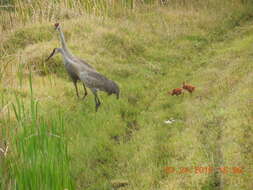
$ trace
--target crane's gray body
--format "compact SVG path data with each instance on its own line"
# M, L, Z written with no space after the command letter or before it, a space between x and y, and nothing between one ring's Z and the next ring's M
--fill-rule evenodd
M60 27L59 24L55 24L56 29L60 32L60 36L62 47L63 48L55 48L51 55L49 57L53 56L55 52L60 52L63 57L65 67L69 75L73 81L76 89L77 94L78 96L78 91L76 83L78 80L82 81L84 85L85 94L84 98L87 94L87 92L85 86L86 86L91 89L95 97L96 108L95 106L95 108L97 112L99 105L100 107L100 101L98 97L97 92L98 90L107 92L109 95L114 94L119 98L119 95L120 91L118 85L113 81L108 79L104 76L98 72L90 65L85 61L77 57L73 56L68 49L66 45L65 39Z
M83 82L84 80L85 85L90 88L94 90L98 90L107 92L109 95L113 94L113 93L117 95L118 98L119 94L119 90L118 86L114 81L107 79L107 78L96 71L88 70L84 70L80 72L79 73L79 77Z
M72 56L73 57L71 57L67 55L65 56L63 56L64 62L65 67L69 75L73 81L81 80L80 79L80 77L78 75L78 71L81 70L91 68L92 70L92 66L91 66L85 62L83 61L79 61L81 60Z
M98 90L107 92L110 95L114 93L117 94L119 93L119 89L117 84L113 81L106 78L106 77L99 73L91 66L87 63L82 60L81 61L77 58L73 56L71 56L67 54L62 49L62 53L64 60L64 64L66 68L67 71L73 80L80 80L89 88L93 91L94 91Z

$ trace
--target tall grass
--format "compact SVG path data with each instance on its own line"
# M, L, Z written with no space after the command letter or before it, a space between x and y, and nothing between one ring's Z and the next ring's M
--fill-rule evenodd
M216 0L206 0L204 1L198 0L133 0L66 0L62 1L58 0L50 1L52 0L36 1L12 0L14 1L5 1L0 4L1 15L0 20L0 25L4 31L5 30L20 24L39 22L52 21L56 20L76 17L81 15L90 14L94 14L100 16L108 16L123 15L126 13L131 14L131 12L135 10L157 6L180 7L192 8L197 9L208 9L213 8L211 9L219 8L217 9L233 6L241 6L242 4L253 3L249 0L242 1L240 0L226 0L222 1Z
M33 95L32 78L31 71L29 76L30 92L30 104L28 108L22 97L15 93L15 102L11 104L13 109L8 108L8 112L13 111L16 121L15 123L11 118L12 113L5 116L4 123L5 126L11 126L7 129L1 126L2 134L3 136L8 143L9 147L9 152L4 156L1 155L0 180L0 189L4 190L11 189L27 190L28 189L66 189L70 190L74 188L69 169L69 160L67 142L65 135L65 131L64 120L61 113L59 111L51 120L39 116L38 107L38 103L39 103ZM2 95L2 105L5 104L3 93Z
M50 0L40 1L32 1L14 0L16 1L5 2L3 6L0 6L1 13L0 24L4 30L15 25L19 24L23 24L29 22L35 22L50 21L54 20L70 18L79 16L85 14L93 14L101 16L112 15L116 12L125 12L126 10L135 8L138 4L149 5L154 4L155 0L138 1L134 0L122 0L118 1L114 0L76 0L78 1L70 0L61 1L57 0L51 1Z

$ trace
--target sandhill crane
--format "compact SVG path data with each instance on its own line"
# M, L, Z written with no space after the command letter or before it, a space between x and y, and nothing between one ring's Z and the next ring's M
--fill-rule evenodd
M84 97L88 94L86 90L85 85L90 88L94 95L95 96L96 110L97 112L99 105L100 107L100 101L97 94L97 90L101 90L107 92L110 96L112 93L116 94L118 100L119 96L119 90L120 92L118 85L113 81L108 79L104 76L99 73L90 65L85 61L73 55L68 49L66 44L64 35L62 31L59 23L54 24L56 30L60 33L60 37L62 48L55 48L47 60L51 57L56 53L61 53L64 59L64 63L66 68L74 83L76 88L77 94L78 96L78 92L76 84L77 80L81 80L83 84L85 92L85 96Z
M74 57L70 55L62 48L55 48L47 59L48 60L53 56L58 53L62 53L60 54L62 55L64 60L64 64L68 72L69 73L78 77L78 79L82 81L88 88L90 88L95 98L95 110L97 111L101 103L97 94L98 89L99 90L107 92L110 95L115 93L118 100L119 96L119 92L120 92L118 85L113 81L108 79L104 76L96 71L94 68L88 67L88 66L84 64L80 64L78 60Z
M55 25L55 29L59 32L60 36L60 39L63 51L64 51L67 56L72 57L70 58L76 62L76 63L83 64L88 67L90 68L94 68L85 61L79 58L72 55L67 46L64 35L62 31L59 23L56 23ZM80 80L76 73L71 70L67 68L67 71L73 82L75 87L77 96L79 97L78 89L77 85L77 81ZM83 98L85 98L87 95L88 94L85 86L83 82L84 91L85 93Z

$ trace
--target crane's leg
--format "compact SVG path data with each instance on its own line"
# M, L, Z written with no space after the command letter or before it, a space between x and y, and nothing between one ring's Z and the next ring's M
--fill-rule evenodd
M87 90L83 82L83 86L85 93L83 97L83 99L88 95Z
M96 103L95 108L96 112L97 112L99 107L101 103L99 99L97 94L97 90L94 88L93 87L92 91L94 95L95 99L95 105Z
M77 83L78 82L74 81L74 85L76 90L77 97L79 98L78 87L77 88Z

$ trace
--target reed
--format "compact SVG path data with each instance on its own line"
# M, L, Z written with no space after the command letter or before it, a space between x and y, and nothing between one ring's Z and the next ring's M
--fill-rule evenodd
M36 1L12 0L5 0L0 5L0 9L1 13L0 22L1 30L6 30L11 28L17 25L23 25L27 23L45 22L71 18L76 17L83 15L91 14L99 16L116 16L130 14L133 10L143 9L147 10L152 7L162 6L173 7L182 7L198 9L215 9L223 7L228 7L232 6L239 7L252 1L248 0L243 1L239 0L226 0L222 1L216 0L207 0L203 1L199 0L135 0L67 0L61 1L57 0L51 1L52 0Z
M30 105L25 102L21 95L15 94L15 100L9 107L3 94L1 98L2 111L7 110L4 119L1 117L1 122L6 126L11 126L7 129L1 126L1 140L4 139L10 147L10 151L6 152L6 146L2 143L1 150L5 150L0 153L0 161L1 165L0 170L0 189L15 189L26 190L29 186L33 189L66 189L70 190L74 188L69 170L69 160L67 144L67 140L65 137L65 131L64 120L60 112L57 112L54 118L47 121L43 116L39 115L39 111L38 107L39 103L35 98L33 94L32 75L31 71L29 75L30 97ZM12 118L13 113L16 121Z

